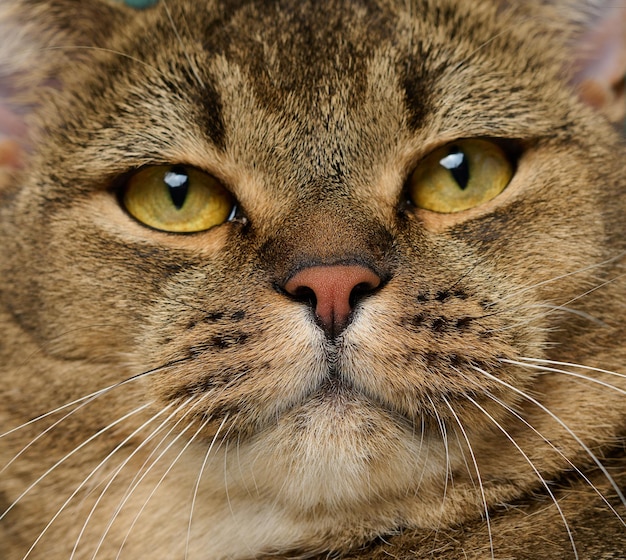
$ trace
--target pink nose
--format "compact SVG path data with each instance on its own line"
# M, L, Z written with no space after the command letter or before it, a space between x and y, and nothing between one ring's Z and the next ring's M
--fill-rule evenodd
M315 308L315 313L328 335L335 336L347 326L353 307L360 297L376 289L381 283L380 277L370 269L360 265L336 265L334 266L317 266L306 268L298 272L286 282L284 289L291 295L300 299L308 299Z

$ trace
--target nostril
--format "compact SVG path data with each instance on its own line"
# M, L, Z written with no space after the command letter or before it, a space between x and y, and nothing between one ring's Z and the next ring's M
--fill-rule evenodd
M381 283L380 277L368 267L357 265L334 265L332 266L315 266L306 268L294 274L284 285L284 290L296 300L309 303L329 336L335 336L348 325L353 309L359 300L379 287Z
M350 293L349 300L349 304L352 309L357 303L360 299L374 291L378 286L379 282L375 284L371 282L363 282L358 284L354 287Z
M287 291L291 296L294 299L300 302L309 304L311 307L315 308L317 303L317 298L315 294L314 290L307 286L299 286L291 291Z

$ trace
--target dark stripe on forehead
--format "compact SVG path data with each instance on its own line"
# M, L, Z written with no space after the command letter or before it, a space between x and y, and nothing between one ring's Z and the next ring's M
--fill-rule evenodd
M425 70L423 63L424 57L412 55L405 58L400 64L399 72L402 77L402 85L404 89L409 128L414 131L418 130L423 124L429 112L429 100L433 87L433 82L429 75Z
M160 19L152 23L154 26L149 34L140 35L135 45L135 55L132 59L119 61L131 68L130 75L137 68L134 59L145 61L148 70L152 75L150 79L153 85L146 95L156 94L155 102L157 107L152 113L158 115L161 110L165 113L160 121L166 123L172 114L171 107L166 110L168 104L181 108L181 125L188 116L217 148L224 149L226 133L223 118L223 106L218 82L203 66L204 62L197 49L198 36L193 36L188 26L189 15L184 12L182 5L172 4L170 13L171 19L162 13ZM139 99L136 104L141 105Z
M261 107L274 112L283 112L286 98L296 99L300 110L310 110L314 115L322 100L333 98L340 90L350 106L357 106L363 101L367 87L367 65L374 49L378 48L393 35L393 23L388 15L383 17L375 3L360 0L320 2L303 0L284 0L277 2L251 2L236 10L227 10L207 25L204 32L204 46L209 55L219 54L243 69Z
M198 90L199 100L199 105L201 108L199 119L199 124L208 137L219 149L225 149L225 143L226 132L222 114L222 104L220 96L213 84L205 79L203 82L203 87Z

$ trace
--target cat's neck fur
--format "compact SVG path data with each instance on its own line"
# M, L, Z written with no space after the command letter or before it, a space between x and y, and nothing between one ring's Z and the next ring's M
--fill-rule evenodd
M142 13L106 0L0 0L0 426L0 534L8 559L175 558L206 560L339 555L356 558L610 558L626 547L623 497L626 339L624 274L626 194L620 121L624 116L625 12L605 2L501 2L349 0L263 2L167 0ZM149 212L156 188L134 214L127 194L165 169L179 177L191 170L233 206L221 221L183 234ZM452 155L477 150L508 178L498 193L463 207L430 208L413 192L441 149Z

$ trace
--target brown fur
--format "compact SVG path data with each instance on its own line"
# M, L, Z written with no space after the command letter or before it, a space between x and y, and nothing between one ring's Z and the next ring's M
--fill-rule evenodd
M5 560L28 558L64 559L97 558L185 558L202 559L341 555L346 558L528 559L621 558L626 550L625 506L615 492L625 484L626 330L624 143L613 122L623 117L622 88L589 72L603 2L517 3L460 0L285 2L169 0L143 12L98 0L0 0L0 98L4 100L6 142L0 154L0 469L0 549ZM236 197L240 211L233 221L191 236L163 233L142 226L121 209L116 191L126 174L140 166L167 163L191 164L216 176ZM474 137L504 139L518 156L514 178L500 197L462 214L434 214L408 205L406 182L425 155L449 141ZM381 287L360 301L347 328L332 341L317 324L310 308L280 288L304 266L338 263L364 264L381 276Z

